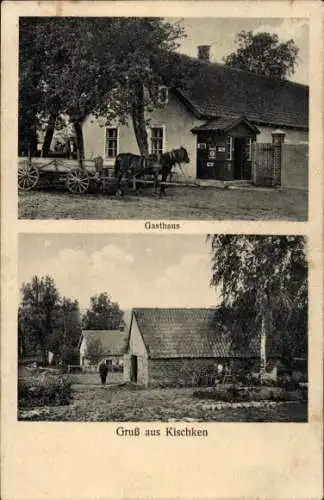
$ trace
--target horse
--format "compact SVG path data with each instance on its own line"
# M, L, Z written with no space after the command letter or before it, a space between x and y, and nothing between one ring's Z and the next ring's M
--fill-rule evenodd
M158 176L161 175L160 196L165 194L165 183L168 176L171 176L172 169L177 163L180 167L182 163L189 163L190 161L187 151L182 145L179 149L174 149L170 152L162 153L159 159L160 166L156 169L155 176L155 193L157 193L158 180Z
M123 195L123 191L121 188L121 182L123 178L129 180L132 178L136 178L145 174L147 169L146 167L147 161L146 156L137 155L130 153L119 153L116 158L114 168L114 173L116 184L116 194Z
M162 153L158 159L151 157L146 157L142 155L137 155L130 153L121 153L116 157L115 166L115 176L118 194L122 194L121 186L121 182L124 177L129 179L131 178L136 179L148 174L154 175L155 194L157 194L159 181L157 180L161 174L160 192L160 196L165 195L165 183L169 175L171 175L172 167L177 164L181 166L181 163L189 163L190 161L187 151L182 145L179 149L174 149L170 152Z

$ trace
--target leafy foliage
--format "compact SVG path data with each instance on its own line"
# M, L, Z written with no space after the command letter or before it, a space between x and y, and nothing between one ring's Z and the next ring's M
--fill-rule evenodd
M77 348L72 346L66 345L63 344L60 348L60 357L63 363L63 364L67 365L71 364L78 365L79 363L79 352Z
M260 236L210 235L209 240L211 244L212 268L211 286L219 287L222 297L222 308L217 314L217 320L223 322L233 333L233 340L240 346L244 345L259 333L262 320L265 321L266 329L270 339L274 340L276 345L280 346L282 356L289 359L297 353L306 355L307 349L307 264L305 254L305 239L299 236Z
M185 34L179 24L172 25L160 18L119 18L115 17L97 18L86 18L74 17L56 18L52 17L34 18L30 17L20 19L20 92L19 99L21 104L19 120L22 134L27 123L35 125L41 115L54 122L60 114L66 114L74 125L79 155L83 159L84 152L82 128L83 119L91 113L106 117L108 122L117 118L124 123L128 117L132 117L136 136L141 152L147 152L147 138L145 125L144 110L151 105L158 105L158 86L164 82L161 71L169 54L177 47L177 40ZM32 93L32 107L28 109L28 100ZM28 134L24 139L29 140Z
M57 375L41 374L43 375L20 380L18 382L18 402L19 408L43 406L46 405L66 405L70 403L71 397L71 389L72 381L69 377L62 375Z
M40 351L42 355L44 364L47 364L47 352L50 350L58 356L62 358L62 354L66 348L75 348L81 333L81 320L78 302L61 296L52 277L48 276L42 277L34 276L31 281L22 284L21 293L21 301L18 312L18 332L19 354L23 355Z
M115 330L120 328L123 324L123 313L120 309L117 303L113 302L107 293L101 293L90 298L90 306L84 315L82 321L84 330Z
M91 364L96 364L104 354L108 354L104 350L103 346L100 340L95 338L94 339L90 339L87 344L87 346L86 355L89 360Z
M280 42L277 35L264 32L255 34L251 31L242 30L237 35L236 39L237 49L222 59L227 66L241 70L259 74L259 75L272 76L277 78L284 79L294 74L296 64L297 64L299 50L292 38L286 42Z
M205 400L212 400L222 402L250 402L273 401L277 402L292 401L304 401L307 397L303 391L299 389L294 391L276 387L259 387L249 388L232 385L225 386L223 385L211 390L198 390L193 393L193 397Z

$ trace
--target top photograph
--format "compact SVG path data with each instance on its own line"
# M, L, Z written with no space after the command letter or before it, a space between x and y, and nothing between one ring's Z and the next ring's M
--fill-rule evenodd
M308 221L309 51L309 20L301 18L209 18L107 17L19 17L18 163L17 176L19 219L166 220L271 220Z

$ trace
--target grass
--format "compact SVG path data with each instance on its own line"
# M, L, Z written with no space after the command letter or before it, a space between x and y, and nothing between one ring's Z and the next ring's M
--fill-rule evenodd
M73 385L73 400L69 406L45 407L40 412L29 414L31 413L20 411L19 420L73 421L101 421L105 422L112 421L159 421L166 422L170 421L241 422L307 422L307 403L285 403L272 408L242 408L214 410L207 400L201 400L193 397L194 389L181 388L173 389L139 389L134 387L119 385L114 385L103 388L99 386L98 387L84 385Z
M226 220L230 219L245 220L290 220L303 221L307 220L307 192L299 190L274 190L252 189L238 190L195 187L168 187L166 198L155 198L149 188L139 195L129 191L122 200L112 195L97 193L90 193L79 196L70 194L65 191L53 190L38 190L19 193L18 213L20 219L122 219L157 220L178 219L203 220Z
M98 373L82 373L78 374L74 374L72 375L72 379L74 384L83 385L99 385L100 383L100 377ZM109 372L107 378L107 384L120 383L124 382L123 381L123 373L121 372Z

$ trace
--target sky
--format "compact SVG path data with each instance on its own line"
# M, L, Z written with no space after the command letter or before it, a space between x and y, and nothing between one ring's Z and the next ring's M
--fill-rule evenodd
M222 58L237 48L234 43L236 34L242 30L251 30L255 33L262 32L276 33L280 41L284 42L292 38L299 49L299 56L300 60L293 76L289 78L293 81L304 84L308 84L309 42L309 27L307 19L297 18L190 18L182 18L181 23L185 30L187 37L182 42L179 51L193 57L197 57L197 45L211 45L211 61L222 63ZM167 19L172 22L181 20L179 18Z
M122 309L136 307L211 307L219 304L220 298L214 289L209 286L211 275L210 248L205 235L192 235L98 234L21 234L19 240L19 285L31 279L33 275L44 276L48 274L53 277L61 294L79 301L82 310L88 308L90 296L107 291L113 301L117 301Z

